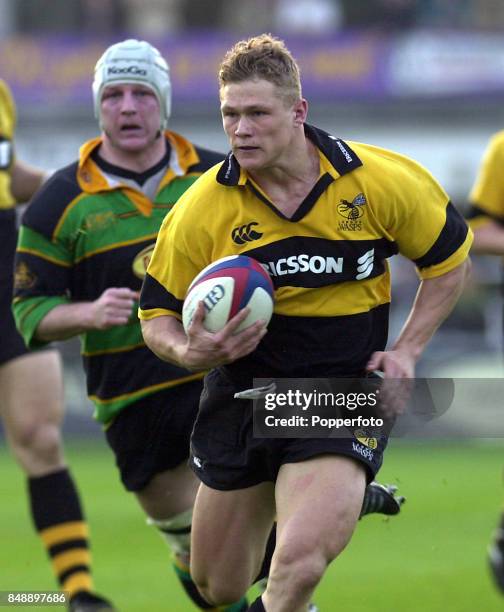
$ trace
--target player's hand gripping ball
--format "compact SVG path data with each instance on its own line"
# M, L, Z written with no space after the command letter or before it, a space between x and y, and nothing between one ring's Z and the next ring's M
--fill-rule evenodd
M202 301L205 309L204 326L209 332L216 332L223 328L229 320L245 307L250 309L249 314L237 329L235 333L243 330L258 320L263 320L268 324L272 316L274 304L274 288L269 275L257 261L247 256L241 255L225 257L214 262L201 271L192 282L184 300L182 316L184 329L188 330L199 302Z

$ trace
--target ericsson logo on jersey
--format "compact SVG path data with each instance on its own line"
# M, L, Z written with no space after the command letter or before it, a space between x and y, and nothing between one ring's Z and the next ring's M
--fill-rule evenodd
M278 277L303 273L310 273L319 275L326 274L330 275L339 274L343 274L345 265L345 257L339 257L299 254L261 264L272 277ZM361 280L370 276L373 270L374 264L374 247L356 260L357 265L353 264L354 269L357 273L354 277L355 280Z
M144 69L133 65L134 66L122 67L123 68L113 66L108 68L108 75L123 75L142 76L146 76L148 72Z
M280 276L296 274L300 272L310 272L316 274L335 274L340 274L343 270L343 257L325 257L316 255L312 256L305 254L301 254L279 259L275 262L271 261L262 265L271 276Z

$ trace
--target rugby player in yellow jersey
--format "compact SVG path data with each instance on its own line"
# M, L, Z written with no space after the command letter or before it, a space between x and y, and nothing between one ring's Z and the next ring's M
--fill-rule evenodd
M237 43L225 56L219 71L221 114L232 150L225 161L203 175L164 220L143 284L139 313L146 342L160 358L194 370L210 369L191 440L192 467L202 482L194 508L191 575L207 600L217 605L242 597L259 571L271 526L277 517L277 538L266 590L250 607L250 611L303 612L329 563L339 555L349 541L358 520L366 485L379 469L388 436L380 435L372 451L352 438L261 439L253 436L251 405L233 395L252 386L252 378L360 377L370 370L381 369L386 378L414 378L416 362L433 334L455 305L467 275L471 232L433 177L417 163L398 154L365 144L347 143L306 123L308 104L302 96L298 66L283 42L267 34ZM222 330L212 335L203 328L204 310L202 303L186 335L181 324L181 309L188 284L205 266L220 257L246 253L267 267L276 289L275 312L267 330L260 321L238 334L233 333L248 313L244 308ZM399 252L415 262L422 280L408 319L390 350L386 348L390 289L388 257ZM233 240L238 228L254 222L254 240Z
M96 407L96 416L106 429L106 437L115 454L124 487L135 494L151 523L161 531L174 553L175 570L193 601L202 609L210 609L193 584L187 568L192 508L199 481L185 463L189 453L189 440L202 387L203 372L195 374L160 361L143 343L138 319L131 314L151 251L164 215L202 172L223 159L224 155L198 147L173 131L164 130L171 112L171 84L167 64L156 49L144 41L126 40L107 49L96 65L93 89L96 114L103 134L82 145L79 160L58 171L36 196L23 220L17 256L17 279L14 309L20 329L28 345L38 346L80 334L89 395ZM367 490L361 514L376 512L396 514L402 499L393 497L393 490L373 482ZM243 598L228 609L236 612L247 608Z
M84 517L77 489L64 457L61 430L63 415L63 394L62 369L58 352L52 348L33 352L27 349L15 326L11 310L14 258L17 235L15 205L29 200L46 179L46 173L19 160L15 155L13 143L16 119L15 104L7 84L0 79L0 299L1 318L0 367L0 414L8 441L14 456L27 476L28 492L32 519L50 558L55 575L62 590L70 596L72 609L76 611L112 609L105 600L93 593L88 526Z
M502 170L504 166L504 131L500 131L491 138L483 158L478 175L472 189L469 197L471 205L468 215L470 224L474 233L473 252L477 254L504 256L504 178ZM489 548L489 563L498 587L504 594L504 511L502 511L499 524Z

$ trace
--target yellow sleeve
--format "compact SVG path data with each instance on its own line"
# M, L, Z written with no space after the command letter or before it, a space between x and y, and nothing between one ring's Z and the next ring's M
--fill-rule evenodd
M160 316L169 315L181 318L183 302L188 288L195 276L207 265L204 253L205 249L205 237L204 232L197 229L201 227L201 222L197 220L198 215L190 212L190 199L184 194L164 220L158 235L155 247L143 283L138 314L140 320L149 320Z
M387 214L388 218L388 231L398 246L399 252L414 262L420 278L431 278L445 274L459 265L467 258L473 238L472 232L463 218L450 201L449 196L427 169L411 159L403 159L401 167L397 169L390 195Z
M493 136L490 140L481 162L477 177L469 196L471 203L483 212L487 212L490 216L504 219L504 130Z
M16 120L16 113L14 101L10 90L6 82L0 79L0 209L9 208L14 207L15 201L10 190L10 172L14 159L14 151L13 142Z

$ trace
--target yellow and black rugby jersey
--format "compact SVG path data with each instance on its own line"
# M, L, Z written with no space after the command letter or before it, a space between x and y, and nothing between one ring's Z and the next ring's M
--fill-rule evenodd
M223 155L198 148L182 137L172 132L165 132L170 149L165 158L166 172L152 201L140 191L117 180L110 183L95 154L101 140L95 139L84 144L81 149L79 161L55 173L35 197L23 217L16 256L14 313L17 325L27 345L34 348L38 345L34 335L39 323L49 311L60 304L83 301L95 301L108 287L127 287L136 291L140 290L145 271L163 218L187 188L206 170L223 159ZM95 403L99 421L107 422L121 409L144 395L203 376L162 362L145 346L135 309L128 324L105 330L91 330L82 335L82 350L90 399ZM158 165L152 170L159 172Z
M0 79L0 209L12 208L16 203L10 191L10 178L9 173L13 160L13 139L16 121L16 113L15 106L11 92L4 80Z
M478 227L492 220L496 221L500 224L504 224L504 175L502 170L504 166L504 131L500 131L492 137L486 150L475 182L469 197L471 206L467 214L471 227Z
M222 164L206 173L182 198L179 206L168 215L162 226L143 286L139 315L144 320L167 314L180 318L185 294L192 279L208 264L224 256L244 253L258 260L271 275L276 291L275 311L266 336L253 354L228 367L230 372L241 368L257 375L328 376L361 372L372 352L385 349L387 335L390 282L387 258L399 252L414 261L423 279L444 274L459 265L467 256L472 238L471 232L443 190L428 172L416 162L390 151L363 144L344 142L318 129L305 126L306 135L318 146L320 159L320 179L292 218L284 217L239 166L231 153Z

